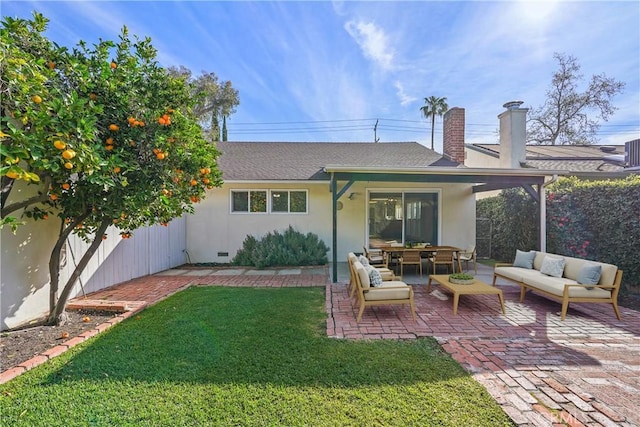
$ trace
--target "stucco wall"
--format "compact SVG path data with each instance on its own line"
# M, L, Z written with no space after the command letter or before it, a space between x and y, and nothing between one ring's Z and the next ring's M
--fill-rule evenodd
M331 196L328 183L297 185L276 183L268 185L226 183L221 188L210 190L206 198L196 206L194 214L187 217L187 250L192 263L214 262L225 263L231 261L247 235L252 235L258 238L273 230L284 230L290 225L300 232L314 232L331 248L332 236ZM340 199L343 206L338 212L338 248L337 259L342 262L349 251L362 251L362 246L367 243L367 203L368 191L384 189L402 190L421 189L437 190L441 195L440 243L464 247L475 242L475 199L468 184L420 184L355 182ZM230 193L231 189L309 189L309 214L248 214L230 213ZM226 252L229 256L218 256L218 252ZM352 199L347 198L350 193L355 193ZM328 255L330 261L333 257L331 250Z
M49 258L59 230L59 218L53 217L43 221L33 221L26 218L27 224L19 228L15 236L7 226L0 230L0 330L16 328L47 315L49 308ZM76 284L71 297L82 295L83 290L88 293L125 281L180 265L186 262L185 250L186 244L186 221L184 217L172 221L168 227L157 226L136 230L130 240L122 240L117 229L111 228L107 230L108 238L103 242ZM72 236L66 245L61 272L61 284L66 281L88 245L80 239ZM36 190L35 186L28 187L18 186L15 197L24 197Z

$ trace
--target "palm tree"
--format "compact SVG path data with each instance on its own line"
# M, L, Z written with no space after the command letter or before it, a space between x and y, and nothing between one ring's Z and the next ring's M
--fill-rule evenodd
M438 98L440 97L430 96L429 98L425 98L425 105L420 108L425 118L431 118L431 149L434 150L434 134L435 120L436 116L443 116L447 112L448 108L446 101L446 97Z

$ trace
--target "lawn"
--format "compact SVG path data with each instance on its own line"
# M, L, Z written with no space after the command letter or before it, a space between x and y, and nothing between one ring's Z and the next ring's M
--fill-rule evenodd
M286 288L282 289L207 287L192 287L165 300L53 360L1 386L0 411L3 425L89 425L110 426L141 425L252 425L322 426L347 425L483 426L514 425L483 388L431 339L356 341L329 339L325 331L324 288Z

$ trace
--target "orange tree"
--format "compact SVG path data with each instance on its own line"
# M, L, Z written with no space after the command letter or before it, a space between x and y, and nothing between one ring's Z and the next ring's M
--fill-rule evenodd
M192 102L187 81L168 74L156 61L156 52L148 38L131 40L125 26L118 42L102 41L90 47L82 41L72 50L59 47L43 36L48 20L35 12L32 20L5 18L2 23L2 125L0 137L2 141L2 224L18 227L22 220L12 215L22 210L24 216L37 220L57 217L60 223L58 238L52 250L49 264L50 280L50 306L49 323L58 322L76 281L103 240L116 237L105 234L109 226L115 227L122 238L130 238L134 229L155 224L167 224L171 219L191 211L208 189L221 184L221 175L217 168L218 150L204 140L201 129L191 112ZM68 280L61 287L59 278L62 247L72 233L84 239L89 245ZM8 202L11 191L19 180L37 188L33 196Z

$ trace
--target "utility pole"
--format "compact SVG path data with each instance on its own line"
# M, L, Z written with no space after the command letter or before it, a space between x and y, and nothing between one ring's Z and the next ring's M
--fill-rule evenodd
M377 143L378 143L380 139L377 137L377 133L378 119L376 119L376 122L374 126L374 142Z

